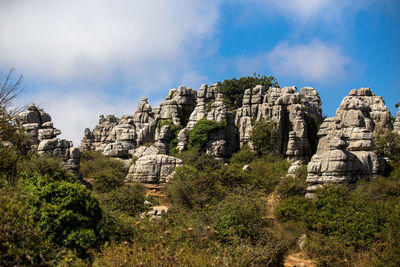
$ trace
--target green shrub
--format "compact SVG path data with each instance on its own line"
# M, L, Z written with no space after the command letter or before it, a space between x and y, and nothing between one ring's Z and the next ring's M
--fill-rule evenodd
M232 164L236 163L243 164L248 164L255 160L256 158L256 156L254 152L247 146L243 146L239 151L232 155L230 162Z
M208 121L205 117L196 123L193 129L189 131L188 147L189 149L204 150L204 149L206 145L209 140L209 136L211 132L215 131L222 128L226 126L224 123L219 123L215 121L209 120Z
M375 138L375 150L379 156L386 157L395 162L399 162L400 160L400 136L397 132L377 127L374 132Z
M276 122L275 122L271 120L267 121L263 120L260 120L255 123L251 132L250 140L255 151L258 155L266 154L266 153L274 151L275 138L276 134Z
M307 192L306 187L307 189L306 177L307 179L307 166L304 165L299 169L296 171L295 175L291 176L292 175L283 177L276 189L276 191L280 196L282 198L286 198L292 196L304 196Z
M318 266L334 267L339 266L351 266L351 263L349 261L355 252L352 248L347 246L339 240L316 233L311 233L308 237L305 244L304 249L307 254L313 259L317 262Z
M335 238L335 239L353 247L356 249L363 248L373 243L377 235L382 229L382 222L380 219L381 213L379 208L368 206L366 202L349 197L348 189L342 186L330 186L318 191L318 197L312 201L312 206L307 212L305 220L310 230Z
M183 151L176 155L176 157L180 158L185 163L183 164L191 166L193 167L199 171L214 170L219 169L221 164L221 163L214 159L214 157L196 150L186 150L188 151Z
M249 197L237 195L231 195L222 200L216 207L214 213L217 218L212 227L217 231L219 239L224 242L233 242L238 239L248 239L254 241L258 238L261 232L268 224L263 218L266 214L265 205L259 196L255 196Z
M85 178L93 178L93 186L94 190L103 193L111 191L123 185L126 176L128 171L123 162L119 161L103 155L97 151L83 151L80 166L80 170L82 174Z
M31 197L28 202L28 210L33 219L37 223L48 239L55 243L72 249L82 255L86 253L88 249L94 247L97 243L97 225L101 218L101 210L98 201L91 194L91 192L81 185L72 174L70 174L60 166L54 166L54 160L44 158L40 158L40 164L27 164L20 175L19 187L21 191Z
M244 90L255 87L257 85L263 85L268 90L269 87L279 87L279 84L273 76L269 76L261 75L255 73L254 76L240 77L242 78L236 79L236 78L224 80L222 83L218 82L218 87L220 91L224 96L224 102L228 107L229 110L234 110L241 107L244 94Z
M0 265L5 266L45 265L50 264L52 253L56 252L47 247L40 231L27 212L27 206L23 197L16 192L11 193L6 191L0 190Z
M103 210L116 211L126 214L130 216L134 216L143 211L147 209L144 204L145 198L145 187L141 184L136 183L132 185L127 185L119 187L107 193L97 195Z
M197 171L196 169L190 166L186 166L177 168L173 179L167 189L167 195L173 204L190 209L197 207L204 207L204 205L208 204L213 200L220 199L222 193L219 184L218 177Z
M310 200L309 200L302 196L293 196L285 199L279 202L279 203L275 210L275 213L278 219L282 221L301 221L305 219L304 217L308 215L307 214L311 206Z

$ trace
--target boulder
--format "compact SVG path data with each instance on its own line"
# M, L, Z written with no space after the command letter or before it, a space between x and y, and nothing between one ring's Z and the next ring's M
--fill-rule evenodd
M163 183L168 182L172 175L176 167L183 166L183 161L177 158L171 156L163 155L148 155L140 157L130 168L127 176L125 182L131 182L154 183Z

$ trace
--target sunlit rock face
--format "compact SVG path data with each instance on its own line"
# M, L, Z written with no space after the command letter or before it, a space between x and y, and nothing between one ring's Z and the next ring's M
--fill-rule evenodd
M347 97L345 97L336 112L334 117L330 118L326 118L322 124L318 133L319 141L317 152L312 158L308 165L308 174L307 181L309 184L308 191L312 192L322 185L329 182L338 183L360 179L369 178L384 171L384 164L383 159L379 158L374 151L374 129L378 127L393 130L392 117L384 102L383 98L372 93L369 88L352 89Z
M164 183L169 181L172 177L174 171L176 167L183 166L183 161L177 158L170 156L158 154L153 155L146 155L141 157L130 167L129 172L126 178L125 182L131 182L154 183Z
M293 160L306 159L310 158L312 154L312 146L310 143L310 130L308 126L310 120L316 120L318 124L322 121L321 101L317 91L310 87L301 88L300 93L295 86L279 88L265 88L259 85L245 91L242 106L236 113L235 122L239 127L240 141L241 145L249 144L251 147L250 138L253 127L253 121L258 121L262 119L275 121L277 124L277 131L275 143L275 151Z
M81 153L79 149L73 147L72 141L57 138L57 136L61 134L60 130L53 127L53 123L49 114L43 111L43 109L32 104L30 104L25 110L16 115L17 122L21 125L32 138L32 148L36 150L40 155L44 155L56 158L62 158L66 168L80 179L82 177L79 171L79 168Z
M394 123L394 130L400 134L400 106Z

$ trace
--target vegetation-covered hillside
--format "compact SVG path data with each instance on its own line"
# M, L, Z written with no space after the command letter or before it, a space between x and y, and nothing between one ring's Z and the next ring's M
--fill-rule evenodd
M388 157L391 167L386 177L380 176L367 181L361 180L351 184L329 185L318 191L315 199L305 199L307 166L300 167L294 175L287 175L290 162L273 152L274 124L266 121L255 124L251 137L255 151L245 146L232 156L227 165L204 153L203 147L210 132L221 125L204 121L190 135L190 149L174 154L184 162L184 166L177 168L171 181L164 186L157 187L157 192L141 184L123 182L128 171L123 162L92 151L82 153L80 171L91 186L86 187L65 169L61 160L40 156L30 149L30 139L6 111L7 105L3 104L0 115L0 266L25 265L117 266L282 266L289 254L300 253L318 266L400 266L400 240L400 136L394 132L376 131L376 149L380 156ZM168 211L160 217L144 216L151 208L158 205L168 206Z

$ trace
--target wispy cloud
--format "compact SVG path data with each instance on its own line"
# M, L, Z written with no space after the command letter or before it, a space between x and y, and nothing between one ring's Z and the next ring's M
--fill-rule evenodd
M314 40L304 44L291 44L287 42L280 43L269 52L250 58L241 58L237 61L237 65L240 71L244 73L251 73L265 69L270 69L273 74L278 77L286 77L297 78L309 82L328 82L334 79L345 77L347 69L352 61L341 51L340 47L317 40Z

